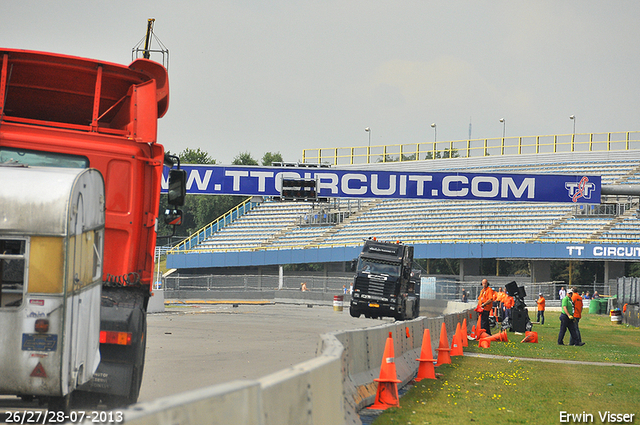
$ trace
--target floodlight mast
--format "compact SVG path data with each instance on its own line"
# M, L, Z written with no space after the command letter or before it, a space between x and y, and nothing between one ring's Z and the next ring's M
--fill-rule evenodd
M149 18L147 24L147 28L145 36L132 48L132 61L139 58L150 59L151 53L158 53L162 54L162 64L168 71L169 59L169 51L154 33L153 28L155 22L155 18ZM152 49L151 45L154 39L159 48Z
M151 37L153 30L153 25L155 21L155 19L153 18L149 18L148 21L147 30L146 34L145 41L143 56L146 59L150 59L150 51Z

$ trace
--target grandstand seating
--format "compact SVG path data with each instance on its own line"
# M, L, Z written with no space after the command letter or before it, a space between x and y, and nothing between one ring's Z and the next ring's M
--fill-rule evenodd
M311 209L311 205L304 203L285 202L281 203L273 202L267 202L255 208L249 213L242 216L219 231L214 233L199 244L195 249L202 250L238 250L259 247L287 228L296 225Z
M200 251L296 249L360 244L364 238L375 236L383 240L401 240L409 243L468 242L522 242L543 241L582 242L590 240L614 241L637 240L640 236L636 215L623 217L579 215L575 205L551 203L511 203L491 201L395 200L371 200L373 204L341 223L332 226L312 224L309 215L318 214L311 204L290 202L264 202L200 243L195 249ZM521 155L518 161L478 161L463 164L449 160L437 160L439 171L491 172L540 174L601 175L602 184L640 184L640 166L636 154L627 158L619 155L600 158L593 156L572 161L565 154L555 162L545 155L544 161L527 161Z
M595 233L611 222L613 218L587 217L570 217L550 229L540 236L540 240L565 241L581 241L588 240Z
M613 225L610 229L606 230L600 235L600 239L605 242L613 241L622 242L640 241L640 223L637 212L633 212L633 213L619 222Z

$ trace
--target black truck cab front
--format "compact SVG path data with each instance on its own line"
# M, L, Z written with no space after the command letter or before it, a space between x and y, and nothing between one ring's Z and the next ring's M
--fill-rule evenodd
M388 317L394 317L399 320L417 317L419 310L419 284L415 286L415 279L412 279L413 247L400 243L381 242L374 240L367 240L360 255L354 263L355 274L352 297L350 305L350 314L354 317L358 317L362 314L369 318Z

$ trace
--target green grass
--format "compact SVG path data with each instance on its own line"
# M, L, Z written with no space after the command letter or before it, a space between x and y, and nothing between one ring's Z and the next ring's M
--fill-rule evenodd
M526 361L516 358L492 359L464 356L452 358L452 364L439 366L435 371L441 375L435 380L427 379L415 384L400 400L400 408L389 408L374 421L374 425L405 424L453 424L475 422L481 424L521 423L526 424L559 424L561 411L576 414L586 413L593 415L592 423L602 423L598 414L606 412L635 414L634 423L640 422L640 404L637 399L640 392L640 368ZM586 315L580 322L583 339L587 344L582 347L558 346L556 342L559 328L558 314L549 312L545 326L534 325L534 331L539 332L539 344L519 343L523 337L509 332L510 342L493 342L489 349L481 349L472 340L465 351L519 357L639 364L640 329L612 324L608 316Z

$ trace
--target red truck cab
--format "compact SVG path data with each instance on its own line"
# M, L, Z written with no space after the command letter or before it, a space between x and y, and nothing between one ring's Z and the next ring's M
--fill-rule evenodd
M0 162L11 162L42 166L92 168L99 170L105 181L106 210L104 243L103 288L101 315L101 362L94 380L84 388L88 394L109 394L120 403L136 402L139 390L144 362L147 302L152 287L158 211L162 173L165 158L163 146L157 143L157 121L168 109L169 90L167 70L161 65L148 59L137 59L128 66L64 55L0 48ZM129 334L128 338L116 338L119 333Z

